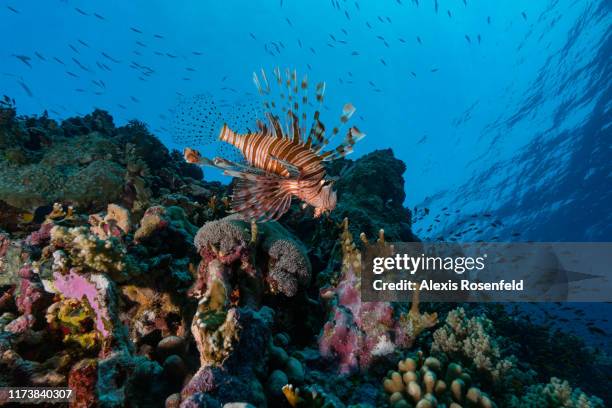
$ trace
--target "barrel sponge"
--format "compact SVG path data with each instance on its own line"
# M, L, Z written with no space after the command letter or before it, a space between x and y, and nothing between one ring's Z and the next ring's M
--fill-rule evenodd
M204 224L197 232L194 239L194 244L199 252L211 248L223 254L231 253L235 248L247 246L249 241L248 231L241 227L241 223L232 220L222 219L221 220L211 221Z

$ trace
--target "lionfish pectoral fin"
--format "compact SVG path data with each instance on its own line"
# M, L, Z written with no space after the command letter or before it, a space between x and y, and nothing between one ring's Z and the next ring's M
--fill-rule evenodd
M216 157L212 160L206 159L210 164L208 164L212 166L224 171L225 174L235 177L245 178L249 175L259 176L266 173L262 170L254 167L247 164L238 163L218 157Z
M219 140L230 144L240 149L241 140L247 135L251 133L249 130L246 134L240 134L235 132L226 124L224 124L219 134Z
M270 155L271 158L276 161L280 163L289 173L291 178L296 178L300 176L301 174L301 170L296 166L289 162L285 160L283 160L273 155Z
M278 177L260 176L256 176L251 178L240 178L234 188L232 199L232 211L241 214L245 220L255 220L262 221L277 220L290 208L292 195L282 187L283 179Z

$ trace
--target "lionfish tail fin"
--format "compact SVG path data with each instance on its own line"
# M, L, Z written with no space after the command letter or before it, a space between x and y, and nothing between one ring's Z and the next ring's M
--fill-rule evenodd
M291 204L291 193L284 186L285 180L281 178L267 175L244 177L240 175L236 174L238 178L233 190L232 201L231 207L233 212L238 213L246 220L267 221L279 219L289 208Z

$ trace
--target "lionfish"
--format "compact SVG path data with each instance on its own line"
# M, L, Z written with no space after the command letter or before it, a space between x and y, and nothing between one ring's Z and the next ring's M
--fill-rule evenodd
M212 166L221 169L224 174L238 178L233 190L231 208L232 212L240 213L244 219L261 221L276 220L289 210L293 196L313 207L315 218L330 212L336 207L337 195L333 188L334 179L326 177L324 163L343 157L352 152L354 144L365 136L354 126L349 128L343 141L337 147L324 151L332 138L341 130L335 126L330 137L325 136L325 126L320 119L320 108L315 110L312 125L307 134L305 123L308 117L305 111L300 116L300 100L303 107L308 105L308 81L306 76L298 83L296 71L286 70L284 77L276 67L274 75L283 99L282 89L286 86L287 106L281 110L286 119L283 123L279 116L274 114L275 102L264 99L272 93L265 71L261 69L261 77L253 72L253 80L260 95L264 97L263 103L267 124L257 118L257 131L238 135L225 123L219 134L220 140L236 147L244 158L244 164L217 157L211 160L202 157L198 151L187 147L183 152L186 162ZM345 124L356 110L351 103L346 103L340 118L341 124ZM316 100L321 106L325 91L325 82L316 84Z

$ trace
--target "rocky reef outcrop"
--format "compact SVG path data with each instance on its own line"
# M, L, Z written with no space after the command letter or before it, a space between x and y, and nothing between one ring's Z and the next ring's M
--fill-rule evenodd
M341 160L328 171L337 177L338 206L330 216L317 219L295 206L278 222L248 223L227 213L231 187L204 181L202 171L168 150L137 121L118 128L103 110L57 123L47 117L19 117L9 102L0 105L0 358L0 386L69 386L76 394L71 407L378 407L489 406L602 407L589 382L580 381L581 391L560 378L569 378L573 383L584 377L555 372L536 358L533 363L512 334L517 323L505 310L486 306L420 304L416 295L410 304L360 301L361 253L365 247L387 253L393 249L386 241L413 241L410 211L404 207L404 165L390 150L376 151L355 160ZM567 343L586 356L585 370L595 365L595 354L558 335L546 337L555 351L561 353ZM539 335L547 329L530 324L528 330Z

